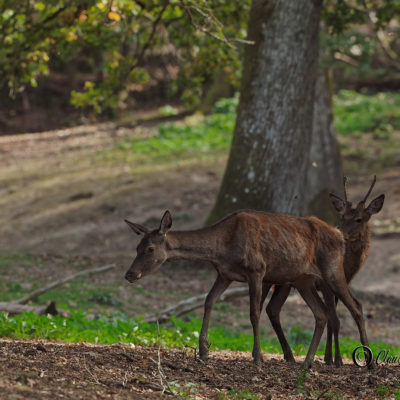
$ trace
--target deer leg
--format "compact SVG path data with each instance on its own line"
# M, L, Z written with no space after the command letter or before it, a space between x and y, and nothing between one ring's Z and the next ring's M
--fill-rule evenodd
M262 292L260 304L260 314L261 314L263 306L263 305L268 294L270 289L271 289L272 286L273 285L265 282L263 282L262 287ZM276 289L276 286L275 287Z
M350 292L346 281L344 276L339 275L334 278L328 281L327 281L335 295L343 302L350 312L357 325L359 332L360 336L360 340L363 346L369 346L365 326L363 315L362 307L360 303L353 296ZM368 367L373 369L373 363L370 363Z
M329 313L329 316L327 330L327 338L326 343L324 361L329 365L333 365L332 348L332 332L334 336L335 346L335 365L338 367L343 365L342 357L341 356L339 342L339 338L340 322L336 312L336 307L337 303L334 295L324 282L321 288L325 303Z
M260 310L260 306L262 295L262 278L257 276L253 276L249 278L250 309L250 319L252 324L253 330L254 342L252 356L253 354L253 361L255 365L261 365L262 360L262 356L260 344L259 328Z
M214 304L222 293L226 290L229 285L230 285L231 281L225 279L219 274L212 288L208 294L205 301L203 321L200 335L199 340L199 351L200 359L204 361L207 359L209 346L208 343L208 335L207 335L212 308Z
M301 366L301 369L307 369L311 368L315 355L317 349L327 321L327 314L328 312L325 305L319 296L314 286L304 286L298 287L296 284L296 287L303 298L312 311L314 315L315 319L315 327L314 332L310 346L308 352L304 361Z
M280 312L282 307L290 293L291 285L276 285L272 296L266 308L266 312L270 320L272 326L277 336L282 348L284 355L284 359L289 362L295 362L295 360L289 344L286 339L280 323Z

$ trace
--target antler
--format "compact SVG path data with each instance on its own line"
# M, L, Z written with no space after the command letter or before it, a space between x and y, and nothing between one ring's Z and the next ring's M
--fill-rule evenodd
M345 176L343 176L343 180L344 192L344 199L347 203L348 200L347 199L346 187L347 177Z
M376 175L374 175L374 178L372 183L364 199L363 198L363 203L365 203L373 188L375 184L376 180Z

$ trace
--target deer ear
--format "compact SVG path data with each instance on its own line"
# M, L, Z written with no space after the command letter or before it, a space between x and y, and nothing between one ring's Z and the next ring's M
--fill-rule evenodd
M334 207L337 213L341 215L345 213L346 207L346 203L344 200L332 193L329 193L329 194L332 204Z
M134 223L126 219L124 220L127 224L135 233L139 235L142 234L146 234L150 232L151 231L147 228L139 224Z
M165 235L172 225L172 217L169 211L167 210L164 214L161 220L159 231L160 233Z
M385 195L383 194L372 200L368 206L365 210L369 215L372 215L377 213L382 209L385 198Z

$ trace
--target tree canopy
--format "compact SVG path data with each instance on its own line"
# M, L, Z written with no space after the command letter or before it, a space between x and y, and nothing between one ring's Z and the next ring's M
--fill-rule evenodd
M180 95L187 104L193 105L198 102L204 89L204 83L210 81L222 71L226 79L237 87L241 73L241 58L243 53L247 22L250 8L250 0L235 2L220 0L56 0L41 1L3 0L0 5L0 88L8 87L9 96L15 97L28 86L36 87L41 76L49 74L50 70L73 65L88 76L82 88L71 93L71 102L77 107L93 109L96 113L124 108L127 97L137 86L158 78L160 71L151 67L151 62L155 57L160 61L162 73L170 76L169 91ZM379 50L388 61L388 65L398 71L399 67L396 53L391 47L393 36L389 33L400 28L392 25L387 35L383 30L393 18L397 18L400 7L400 0L328 0L324 2L323 16L327 29L325 44L337 55L333 59L354 67L370 65L371 54ZM375 35L354 33L353 24L372 24Z

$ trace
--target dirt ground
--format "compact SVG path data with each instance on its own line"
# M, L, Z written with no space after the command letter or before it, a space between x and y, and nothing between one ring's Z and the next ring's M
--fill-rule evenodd
M165 398L226 399L252 399L251 394L257 395L259 399L327 399L331 398L358 399L390 398L379 396L379 386L384 393L393 393L400 379L399 366L381 365L372 370L357 367L347 360L343 368L329 367L317 359L314 369L303 375L297 366L284 362L278 355L265 355L262 367L258 368L252 364L248 353L224 351L211 352L207 363L200 362L191 349L185 350L132 347L120 345L103 346L80 343L76 344L51 342L17 341L0 340L0 398L5 399L109 399L148 399L159 398L163 393Z
M30 264L15 262L11 268L1 270L4 282L18 282L28 290L34 283L40 286L64 274L76 272L77 268L88 268L112 262L116 263L116 269L103 275L90 277L90 285L112 288L121 304L118 308L133 316L152 314L182 299L208 291L216 277L213 268L189 264L166 264L161 270L133 285L126 283L123 276L134 256L138 238L123 224L124 217L155 228L166 208L172 212L174 229L200 228L211 209L222 177L226 156L221 154L199 157L192 155L182 158L169 157L154 161L121 150L119 144L126 136L151 134L151 124L121 127L111 123L36 134L0 137L0 253L34 255L40 262ZM57 398L152 398L160 395L159 378L156 349L73 345L45 344L47 352L37 350L34 342L2 341L0 388L4 385L11 399L11 388L16 391L15 398L51 398L52 390L57 390ZM385 207L372 221L373 232L370 255L361 273L354 279L353 288L372 295L363 301L369 339L400 345L400 307L398 302L378 302L373 295L392 296L397 300L400 281L400 170L394 168L380 172L372 196L386 193ZM169 381L198 383L199 398L211 398L224 388L242 390L246 388L267 398L307 397L305 393L296 395L298 371L282 362L280 356L268 356L260 372L249 364L249 355L224 352L213 354L209 365L194 361L193 354L162 350L163 370ZM394 382L399 367L382 367L371 373L347 364L342 375L336 370L317 363L310 388L322 392L329 387L350 398L373 398L372 391L380 384ZM231 301L224 312L214 312L212 321L251 333L246 297ZM312 330L314 322L311 312L294 292L283 309L282 323L285 328L300 325L303 329ZM351 175L348 187L349 199L361 199L371 179L372 172L367 176ZM357 338L356 328L347 310L340 306L341 334ZM270 329L264 314L262 324ZM117 307L107 306L107 310L112 312ZM100 309L93 306L88 312Z

